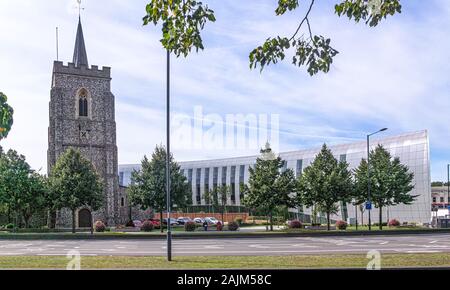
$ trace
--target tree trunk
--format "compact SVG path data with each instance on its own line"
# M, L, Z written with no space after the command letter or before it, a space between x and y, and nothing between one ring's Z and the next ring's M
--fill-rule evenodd
M160 230L162 234L164 232L163 227L163 213L161 210L160 215Z
M326 214L327 216L327 230L330 231L330 213L328 210Z
M222 204L222 223L224 223L224 207Z
M75 234L76 223L75 220L75 211L76 210L72 209L72 233Z
M361 214L361 225L364 226L364 215L363 217L364 211L362 210L360 210Z
M31 217L30 215L24 214L23 213L24 225L25 229L28 229L29 227L29 221Z
M379 229L382 230L382 208L380 205L379 212Z
M273 214L274 213L270 212L270 231L273 231Z
M47 221L48 228L54 229L56 226L56 211L50 210L48 213L48 223Z

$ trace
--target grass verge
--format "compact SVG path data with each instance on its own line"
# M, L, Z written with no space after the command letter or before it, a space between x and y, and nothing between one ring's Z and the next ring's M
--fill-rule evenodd
M183 256L175 257L172 262L167 262L165 257L137 257L103 256L83 256L81 259L81 268L84 269L228 269L232 268L243 269L272 269L295 268L299 269L304 268L365 268L369 260L363 255L350 254L348 255L316 255L294 256ZM382 255L381 264L382 268L396 267L446 267L450 266L450 253L429 254L388 254ZM4 256L0 258L0 269L31 269L35 268L52 269L65 269L69 259L63 256Z

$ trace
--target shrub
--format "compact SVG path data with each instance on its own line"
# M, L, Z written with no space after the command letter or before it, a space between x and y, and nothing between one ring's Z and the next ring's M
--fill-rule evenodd
M154 228L154 226L152 222L147 220L143 222L141 227L141 231L149 232L153 230Z
M10 223L11 224L8 224L4 227L7 229L13 229L15 227L14 224Z
M396 227L400 226L400 222L398 220L394 219L393 219L389 221L388 226L391 227Z
M223 227L222 223L219 221L216 226L217 231L222 231Z
M96 221L94 225L94 228L96 232L104 232L106 228L105 224L101 221Z
M126 223L126 227L135 227L134 222L131 220Z
M290 220L289 227L290 228L294 229L298 229L302 228L302 223L298 220L292 220L291 222Z
M231 231L237 231L239 227L239 224L238 223L233 221L233 222L228 223L228 230Z
M347 222L340 220L335 223L337 224L335 224L337 229L342 230L346 230L347 226Z
M240 217L239 217L235 219L235 222L239 224L237 225L242 225L243 221L244 220Z
M195 231L196 227L196 226L195 222L191 221L187 221L189 222L186 222L184 226L185 230L185 231L190 232L191 232Z

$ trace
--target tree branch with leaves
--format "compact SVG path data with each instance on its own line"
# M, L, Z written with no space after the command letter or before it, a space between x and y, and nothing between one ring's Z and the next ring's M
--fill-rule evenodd
M327 73L330 69L333 59L339 52L331 46L331 39L319 34L312 33L311 15L317 0L310 0L305 14L301 17L294 33L290 37L282 36L270 37L261 45L252 50L249 55L250 69L259 67L261 71L267 66L284 60L288 51L292 49L294 53L292 60L293 65L300 67L305 66L308 73L312 76L320 72ZM202 2L191 0L152 0L146 7L146 14L143 19L144 25L151 23L155 24L162 23L162 37L161 42L164 48L178 56L182 55L187 56L194 47L196 51L204 48L201 32L207 22L216 22L214 11ZM334 6L334 11L339 17L344 16L358 23L362 21L371 28L377 26L382 20L401 12L402 7L399 0L341 0ZM278 0L278 5L275 11L276 16L281 16L288 12L293 12L300 7L299 0Z

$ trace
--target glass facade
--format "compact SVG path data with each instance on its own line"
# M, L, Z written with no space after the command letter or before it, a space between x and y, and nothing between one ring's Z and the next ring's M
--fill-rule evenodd
M427 131L419 131L380 139L372 138L370 145L371 151L379 144L383 145L394 157L399 157L401 162L409 167L410 172L414 173L413 183L415 187L410 194L418 196L411 205L401 205L389 207L389 218L395 218L402 222L409 222L428 223L431 219L431 192L430 171L429 144ZM219 183L230 186L232 193L229 204L240 205L239 183L247 183L246 176L249 167L253 167L258 156L245 157L210 160L179 162L180 166L184 171L192 185L192 190L195 196L194 203L199 204L202 199L203 191L205 184L210 184L209 175L209 168L213 168L212 181L213 185ZM367 145L365 141L329 146L336 158L341 161L346 161L351 169L356 168L363 158L367 157ZM282 169L291 168L298 177L320 151L320 145L316 148L280 153L280 157L286 162ZM341 204L338 215L333 215L332 219L343 219L347 217L355 217L355 207L348 204ZM139 169L140 165L124 165L119 167L119 172L123 173L123 186L129 185L132 169ZM196 183L192 184L192 169L196 174ZM306 216L311 213L310 209L304 207L303 211ZM377 217L378 211L375 207L372 211L372 216ZM202 169L204 174L208 176L206 180L200 178ZM385 210L383 219L387 219L388 210ZM367 210L364 214L364 220L367 221ZM298 212L298 209L292 209L293 212ZM360 211L357 216L361 218ZM235 179L238 173L238 180ZM208 168L208 174L205 173Z

